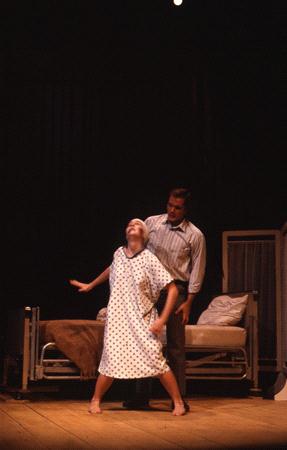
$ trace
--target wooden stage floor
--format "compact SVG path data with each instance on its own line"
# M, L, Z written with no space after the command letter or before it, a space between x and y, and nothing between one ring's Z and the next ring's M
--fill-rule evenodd
M170 402L166 399L156 399L151 401L151 411L125 411L120 401L107 401L103 403L103 415L92 415L87 412L88 403L86 399L60 399L55 395L43 395L27 400L16 400L4 393L0 397L0 435L1 449L79 449L229 449L250 448L254 449L287 448L287 401L264 400L260 397L237 398L199 397L190 399L191 412L181 417L173 417L169 409Z

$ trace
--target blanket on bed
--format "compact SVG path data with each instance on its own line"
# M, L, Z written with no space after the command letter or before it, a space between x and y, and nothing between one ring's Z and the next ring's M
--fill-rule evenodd
M104 322L96 320L51 320L47 321L40 321L40 342L42 345L49 342L54 342L59 350L69 359L75 363L80 369L82 378L92 378L96 375L102 352L103 344L104 326Z

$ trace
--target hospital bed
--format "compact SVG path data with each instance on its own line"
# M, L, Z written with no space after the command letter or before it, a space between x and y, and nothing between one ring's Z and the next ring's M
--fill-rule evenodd
M43 387L47 382L75 380L88 380L96 378L103 345L104 320L55 320L43 321L40 317L40 306L22 308L9 312L7 328L2 385L8 389L13 385L19 399L25 392L31 392L40 382ZM247 380L253 390L258 388L258 341L256 292L247 292L248 299L246 309L240 322L234 326L208 325L186 325L186 379L225 380ZM162 339L164 352L166 348L166 338L164 332Z

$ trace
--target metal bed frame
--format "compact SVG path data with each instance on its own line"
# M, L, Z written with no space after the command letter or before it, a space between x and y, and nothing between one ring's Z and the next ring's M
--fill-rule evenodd
M246 330L247 338L245 347L235 347L227 345L221 346L214 346L211 340L208 346L201 347L194 345L186 345L186 379L225 380L240 380L247 379L250 383L250 388L255 392L258 388L258 374L259 370L258 363L258 311L256 297L258 292L253 291L244 293L248 293L248 301L246 310L243 318L239 326ZM197 354L196 358L191 356ZM225 328L228 333L228 326Z
M2 386L8 390L12 390L17 393L16 397L20 398L25 393L32 392L38 383L53 381L82 380L80 370L74 363L58 350L54 342L47 342L42 345L39 340L40 312L40 306L26 307L12 312L9 318L6 352L4 357L3 378ZM248 302L243 321L238 325L244 327L247 333L247 342L245 347L232 347L228 346L214 347L211 341L209 346L200 347L192 345L186 345L186 379L225 380L241 380L245 379L249 381L251 389L258 390L258 344L256 292L248 292ZM10 379L15 371L18 375L16 387L11 386Z

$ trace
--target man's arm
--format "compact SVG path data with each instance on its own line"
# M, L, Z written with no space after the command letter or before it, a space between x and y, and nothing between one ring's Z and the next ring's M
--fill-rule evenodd
M182 322L183 324L187 324L189 320L191 308L193 301L196 295L196 293L188 293L185 302L184 302L176 309L175 314L180 314L178 313L182 312Z
M202 285L205 273L206 263L206 245L205 238L202 233L197 240L196 244L192 250L192 268L189 281L188 288L188 293L185 302L183 302L175 312L176 315L182 312L182 323L187 324L189 320L190 313L192 304L197 294L200 290Z

